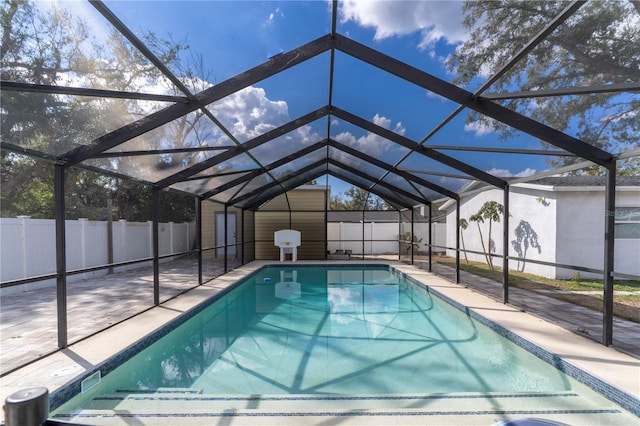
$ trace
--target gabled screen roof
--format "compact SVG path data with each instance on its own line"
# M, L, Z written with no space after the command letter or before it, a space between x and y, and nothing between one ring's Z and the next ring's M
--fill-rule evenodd
M504 189L509 179L532 177L576 163L614 168L619 153L638 155L640 126L640 9L635 2L538 2L526 10L510 2L487 8L484 2L382 1L356 2L344 0L331 2L175 1L155 2L113 1L8 3L2 50L2 150L41 157L61 165L83 167L247 209L255 209L272 197L326 175L370 191L400 209L446 197L457 198L461 189L475 180Z

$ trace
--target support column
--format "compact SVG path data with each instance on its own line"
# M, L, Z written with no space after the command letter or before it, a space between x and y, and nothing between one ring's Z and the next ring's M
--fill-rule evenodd
M432 234L432 205L430 202L428 206L428 271L432 273L432 245L433 241Z
M324 193L324 246L323 250L324 256L324 260L327 260L328 250L328 218L329 202L329 198L328 187L329 189L328 180L328 174L326 177L326 181ZM332 54L333 56L333 51Z
M362 257L364 261L365 255L365 222L364 211L362 211Z
M224 206L224 273L228 272L228 217L228 207L226 203Z
M455 249L456 255L456 273L455 282L458 283L460 282L460 247L459 249L460 243L460 199L456 199L456 204L456 245Z
M398 260L402 262L401 248L402 244L401 239L403 236L401 235L402 231L402 214L400 210L398 210L399 219L398 220ZM373 239L373 226L372 228L372 241ZM373 247L373 242L372 245Z
M614 265L614 246L615 236L614 232L615 224L615 201L616 179L616 162L614 159L607 169L605 195L605 229L604 260L604 266L603 325L603 345L608 346L613 346L613 318L614 296L614 281L613 277Z
M196 197L195 204L195 218L196 222L195 237L195 246L197 251L198 265L198 283L200 286L203 282L203 267L202 244L202 240L201 236L202 230L202 200L200 197Z
M154 305L157 306L160 304L160 285L159 262L159 189L154 187L152 190L152 241L153 263L154 291Z
M503 222L504 220L503 235L503 303L508 303L509 281L509 262L508 258L509 250L509 185L506 185L503 192L504 200L503 199L504 207L504 215Z
M113 232L113 203L112 199L108 199L106 208L107 212L107 255L108 257L107 264L112 265L114 261ZM113 266L109 266L108 270L108 274L113 274L114 270Z
M241 250L241 265L245 265L245 209L242 209L241 212L241 246L240 244Z
M56 287L57 317L58 347L64 349L68 347L67 320L67 291L66 268L66 241L65 218L66 214L65 199L65 170L63 165L54 165L54 197L56 248Z
M413 265L414 263L414 246L413 242L414 236L414 209L412 206L411 211L411 233L410 244L411 255L410 264ZM417 237L416 240L417 242Z

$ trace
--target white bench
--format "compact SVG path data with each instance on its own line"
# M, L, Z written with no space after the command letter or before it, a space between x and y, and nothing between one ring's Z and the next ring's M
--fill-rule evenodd
M287 253L291 253L292 257L292 261L297 261L297 247L301 245L301 235L300 231L289 229L285 229L274 232L274 245L280 247L280 260L282 263L285 259Z

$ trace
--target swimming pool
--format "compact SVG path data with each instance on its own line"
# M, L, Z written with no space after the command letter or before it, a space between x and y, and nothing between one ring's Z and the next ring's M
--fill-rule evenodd
M117 368L104 367L101 379L96 374L84 380L84 391L54 411L53 417L87 423L120 415L131 416L160 412L188 415L190 406L197 410L240 408L273 401L281 405L309 401L336 406L339 402L376 407L433 409L439 407L493 410L497 415L510 410L541 415L563 413L567 415L596 414L606 419L621 414L616 406L438 297L433 291L420 286L388 267L347 267L323 268L307 266L293 268L271 267L259 270L230 292L199 311L188 320Z

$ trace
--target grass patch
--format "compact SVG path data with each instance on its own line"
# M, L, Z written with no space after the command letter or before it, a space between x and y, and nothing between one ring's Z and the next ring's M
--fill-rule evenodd
M603 280L585 279L576 274L573 279L567 280L550 279L527 273L515 271L509 271L509 286L520 288L532 291L543 292L546 296L576 304L601 312L603 308ZM614 294L614 316L640 323L640 281L624 280L615 280L614 285L614 291L634 292L635 294L626 295ZM464 271L502 283L502 271L497 269L492 272L485 263L460 261L460 268ZM455 267L455 259L447 257L438 257L433 260L451 267ZM583 294L578 292L599 292L592 294Z

